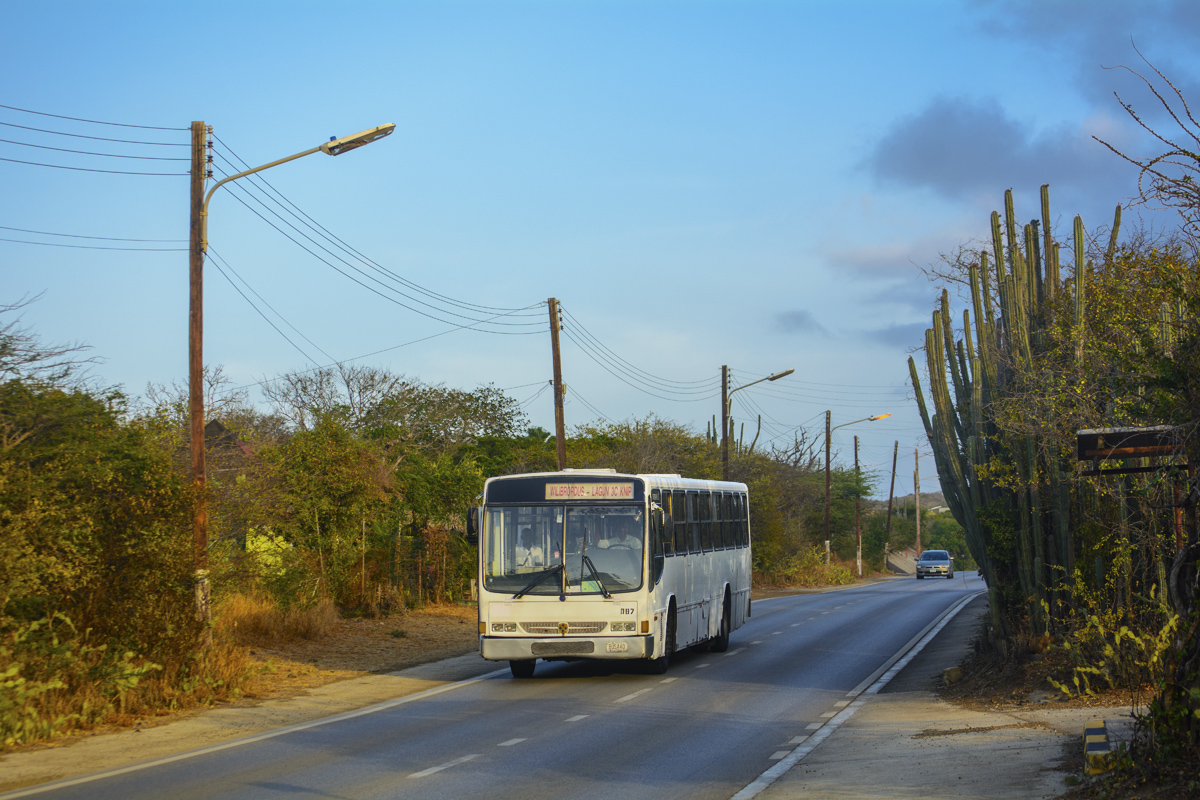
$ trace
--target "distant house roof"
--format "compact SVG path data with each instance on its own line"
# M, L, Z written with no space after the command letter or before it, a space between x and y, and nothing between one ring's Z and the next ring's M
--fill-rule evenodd
M253 455L254 451L239 438L234 432L230 430L219 421L214 419L209 421L204 427L205 449L216 451L222 450L227 451L235 449L246 455Z

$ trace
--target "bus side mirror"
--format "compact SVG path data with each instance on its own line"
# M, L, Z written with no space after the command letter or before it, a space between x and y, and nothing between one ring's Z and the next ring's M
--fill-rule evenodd
M478 516L479 508L476 506L472 506L468 509L466 521L466 540L473 546L478 544Z

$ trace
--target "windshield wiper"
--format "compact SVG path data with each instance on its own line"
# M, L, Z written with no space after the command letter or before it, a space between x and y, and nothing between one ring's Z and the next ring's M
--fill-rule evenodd
M521 590L513 595L513 599L518 599L540 584L550 576L565 569L563 564L558 564L540 574Z
M607 589L592 561L587 555L582 555L582 564L589 568L592 575L601 588L602 594L606 599L611 599L611 594Z

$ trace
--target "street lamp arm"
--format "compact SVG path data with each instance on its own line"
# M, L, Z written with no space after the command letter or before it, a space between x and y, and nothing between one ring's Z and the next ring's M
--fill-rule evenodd
M223 185L229 182L273 167L318 152L322 148L318 146L302 152L224 178L213 185L206 195L203 202L202 213L206 214L208 204L214 192Z
M389 123L345 137L333 139L316 147L304 151L224 178L212 186L205 196L200 210L201 222L201 250L207 252L207 234L208 204L216 190L226 183L315 153L319 151L334 156L370 143L390 134L394 131L396 125Z
M831 432L841 427L842 427L868 421L875 421L886 418L891 416L890 412L881 415L877 415L866 418L845 423L830 428Z
M726 412L731 409L732 395L738 391L763 382L770 381L774 381L791 374L795 371L793 367L778 373L744 384L733 389L728 393Z

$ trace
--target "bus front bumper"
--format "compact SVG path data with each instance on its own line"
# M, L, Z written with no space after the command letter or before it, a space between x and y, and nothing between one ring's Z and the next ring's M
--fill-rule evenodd
M635 659L653 657L654 641L652 636L594 637L551 637L537 638L480 636L480 652L484 659L498 661L565 658L614 659Z

